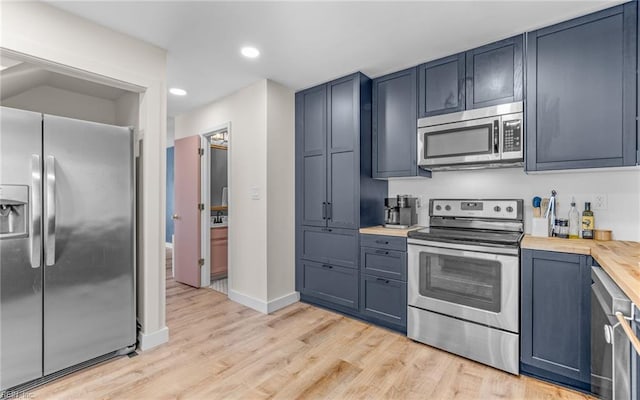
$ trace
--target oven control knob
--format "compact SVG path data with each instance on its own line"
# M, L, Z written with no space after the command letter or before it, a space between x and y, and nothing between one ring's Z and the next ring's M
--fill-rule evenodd
M499 212L501 211L501 207L499 206L495 206L494 209L495 212Z
M451 210L451 206L450 205L446 205L445 208L446 211L450 211Z
M506 211L510 213L514 211L513 207L512 206L508 206L506 209Z
M442 209L441 205L438 205L435 207L437 211L440 211Z

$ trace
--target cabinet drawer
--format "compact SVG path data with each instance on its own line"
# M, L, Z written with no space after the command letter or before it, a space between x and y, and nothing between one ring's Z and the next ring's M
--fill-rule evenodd
M369 274L398 280L406 282L407 269L406 256L407 252L374 248L362 247L360 261L361 271Z
M226 227L222 228L211 228L211 239L214 240L222 239L226 240L228 236L228 229L229 228Z
M361 313L370 317L376 318L399 326L406 327L407 299L407 288L406 283L394 280L362 274L361 281Z
M387 236L381 235L376 235L364 234L360 236L360 242L361 246L365 247L369 247L383 249L403 251L407 250L406 238L402 237Z
M301 290L303 294L336 304L358 310L358 271L351 268L347 268L326 264L312 262L301 260L303 277Z
M355 230L350 230L313 227L304 226L301 230L302 237L300 242L301 250L300 254L303 259L345 267L354 268L358 268L358 232Z

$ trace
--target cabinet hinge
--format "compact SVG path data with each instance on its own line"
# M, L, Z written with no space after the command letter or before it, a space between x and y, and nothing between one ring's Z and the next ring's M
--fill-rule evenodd
M198 150L198 154L201 156L205 155L204 154L204 150L203 148L199 148Z
M198 210L203 211L204 211L205 207L206 206L202 203L198 203Z
M201 267L205 265L204 264L205 260L202 258L201 257L198 261L198 265Z

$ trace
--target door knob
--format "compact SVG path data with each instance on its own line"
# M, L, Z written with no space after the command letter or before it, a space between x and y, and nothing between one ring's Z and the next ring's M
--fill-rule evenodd
M179 219L179 215L177 214L173 214L172 217L173 220L175 220Z

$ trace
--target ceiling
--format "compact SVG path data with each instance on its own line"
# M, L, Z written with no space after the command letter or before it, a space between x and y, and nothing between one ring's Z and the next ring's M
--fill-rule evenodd
M189 95L182 97L168 96L168 115L174 116L225 96L262 78L272 79L297 91L358 70L373 78L381 75L584 14L618 4L624 1L502 1L348 2L186 2L147 1L139 2L117 1L48 1L54 6L151 43L168 50L168 86L186 89ZM240 48L245 45L257 46L262 55L253 61L240 55Z

